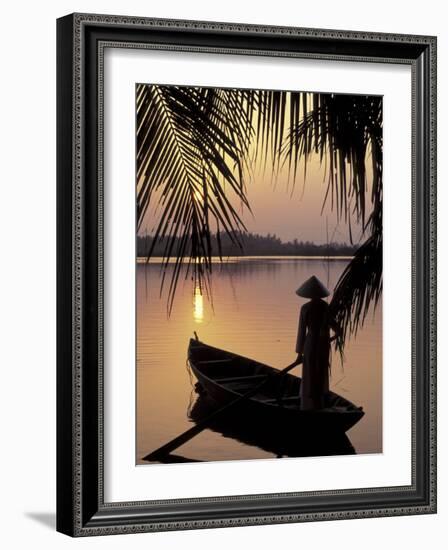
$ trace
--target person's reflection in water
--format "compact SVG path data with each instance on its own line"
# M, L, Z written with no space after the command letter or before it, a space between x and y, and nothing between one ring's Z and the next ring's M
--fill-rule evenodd
M297 358L297 365L303 360L302 382L300 392L300 409L305 410L312 410L325 408L325 397L329 390L330 346L330 328L338 335L341 331L331 316L328 303L322 299L331 294L316 276L312 276L302 284L296 292L298 296L311 299L302 306L300 311L298 331L296 346Z

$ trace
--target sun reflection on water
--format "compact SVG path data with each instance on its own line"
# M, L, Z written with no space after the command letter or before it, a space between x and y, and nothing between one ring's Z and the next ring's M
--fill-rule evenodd
M204 309L203 296L200 287L196 287L194 291L193 300L193 317L196 323L202 323L204 318Z

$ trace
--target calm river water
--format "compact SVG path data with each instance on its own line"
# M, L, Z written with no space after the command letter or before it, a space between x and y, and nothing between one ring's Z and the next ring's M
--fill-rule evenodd
M136 462L142 464L143 456L192 426L187 414L197 397L186 364L188 342L195 330L204 342L260 361L280 369L293 362L299 309L304 300L295 296L295 289L308 277L315 275L332 289L348 261L344 259L286 258L247 257L229 260L223 267L217 265L213 277L213 309L205 296L193 291L191 280L180 281L171 317L167 316L166 297L160 298L160 264L155 262L148 265L137 263L137 451ZM333 354L331 389L364 408L365 416L347 434L357 454L382 452L382 316L380 303L375 312L370 314L358 335L347 342L343 370L337 354ZM235 460L267 457L272 458L275 454L207 429L177 450L176 454L196 460ZM293 373L300 376L301 370L299 366Z

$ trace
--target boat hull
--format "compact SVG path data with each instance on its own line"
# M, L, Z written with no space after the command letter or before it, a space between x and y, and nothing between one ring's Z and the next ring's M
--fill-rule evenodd
M266 430L275 431L279 425L295 434L303 436L307 432L312 434L321 433L345 433L363 417L364 413L361 408L357 407L342 397L332 392L328 395L330 406L320 410L306 411L300 410L299 397L301 378L289 374L281 376L271 376L257 394L240 402L231 412L230 418L235 422L242 418L256 419ZM191 340L189 347L189 363L202 391L217 407L230 403L264 380L266 375L278 374L278 370L263 364L227 351L212 347L196 340Z
M289 422L261 422L258 415L252 415L246 410L243 414L237 410L209 422L208 428L224 437L237 441L243 444L256 447L277 457L299 457L349 455L357 453L346 434L336 431L323 437L320 431L306 432L306 437L298 431L297 426ZM207 393L201 390L189 412L189 418L196 423L200 423L209 417L216 409L217 403L209 398Z

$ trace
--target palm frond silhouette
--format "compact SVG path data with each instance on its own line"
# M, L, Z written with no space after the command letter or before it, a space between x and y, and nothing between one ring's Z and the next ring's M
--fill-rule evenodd
M346 334L355 332L363 322L370 306L377 303L382 291L382 101L380 97L258 90L218 89L149 85L137 85L137 221L140 228L150 204L159 212L154 231L153 246L147 255L149 259L157 242L164 242L163 264L174 263L169 282L162 278L162 285L168 284L168 310L172 307L183 264L188 265L184 276L191 276L197 285L208 290L213 270L212 256L222 257L219 235L224 233L241 248L241 234L246 230L241 212L250 209L246 191L252 164L259 158L273 173L286 166L293 186L297 178L299 162L304 162L304 173L311 156L317 154L322 162L326 164L327 190L322 207L331 209L350 226L354 220L362 226L364 241L338 281L331 304L335 316L344 331L337 345L342 350ZM217 233L213 248L211 233Z

